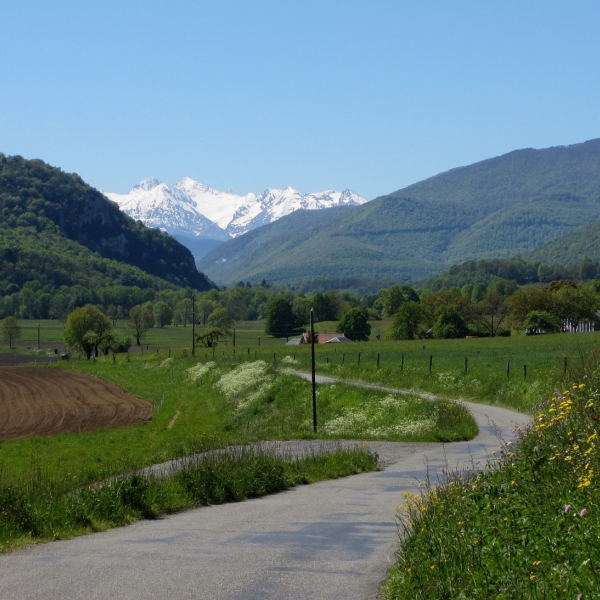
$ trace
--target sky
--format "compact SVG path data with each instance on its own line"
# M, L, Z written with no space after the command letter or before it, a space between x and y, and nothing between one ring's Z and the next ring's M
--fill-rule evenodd
M78 175L100 190L123 193L148 175L172 184L186 175L214 188L242 193L289 185L303 192L350 188L369 200L444 171L522 148L572 144L600 137L600 4L596 1L421 1L385 0L217 1L33 1L3 3L0 20L0 152L39 159Z

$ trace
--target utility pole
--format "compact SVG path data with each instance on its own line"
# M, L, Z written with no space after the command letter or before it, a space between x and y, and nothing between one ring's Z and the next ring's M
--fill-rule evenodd
M317 414L316 391L315 361L314 336L314 311L312 308L310 311L310 326L311 348L311 362L312 384L312 396L313 418L313 429L316 434L317 430Z
M192 353L191 351L192 356L195 356L195 297L193 293L192 294Z

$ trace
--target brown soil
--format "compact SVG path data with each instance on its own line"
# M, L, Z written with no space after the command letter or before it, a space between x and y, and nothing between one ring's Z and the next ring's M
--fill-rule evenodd
M152 403L132 396L117 386L101 379L70 371L30 366L0 368L0 440L24 437L30 435L52 435L67 431L74 432L83 432L101 428L118 428L147 422L152 413L153 407Z

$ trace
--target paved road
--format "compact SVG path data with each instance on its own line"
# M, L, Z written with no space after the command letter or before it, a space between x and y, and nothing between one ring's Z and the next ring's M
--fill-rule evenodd
M414 444L378 445L392 463L382 471L297 488L280 494L241 503L201 508L154 521L143 521L130 526L69 540L36 546L0 557L0 599L5 600L110 600L196 599L219 600L291 599L298 600L373 600L376 596L378 585L392 561L397 539L396 527L392 519L402 491L415 489L415 480L425 478L428 466L432 478L443 469L483 464L498 444L492 421L505 439L509 439L514 425L528 422L527 416L503 409L467 403L481 429L474 441L444 445Z

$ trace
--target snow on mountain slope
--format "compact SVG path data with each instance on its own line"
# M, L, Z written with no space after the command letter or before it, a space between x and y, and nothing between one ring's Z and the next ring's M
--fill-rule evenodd
M131 189L128 194L105 193L108 198L116 202L124 212L152 227L159 227L174 235L224 241L260 226L274 221L299 209L318 210L335 206L363 204L366 200L350 190L340 192L328 190L311 194L303 194L290 187L283 189L268 189L259 195L251 193L241 196L229 191L222 192L185 177L171 187L153 177L149 177Z

